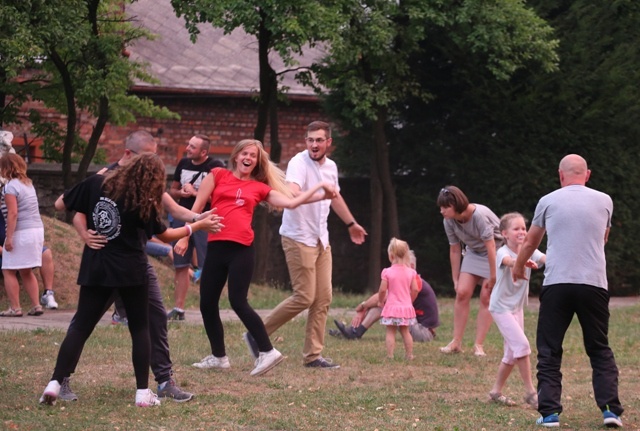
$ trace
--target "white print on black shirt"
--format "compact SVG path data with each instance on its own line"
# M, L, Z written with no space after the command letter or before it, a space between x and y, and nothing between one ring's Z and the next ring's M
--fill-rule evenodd
M100 197L100 199L95 206L92 214L94 225L98 234L106 236L109 241L119 236L121 229L121 223L120 214L117 208L117 203L106 197Z

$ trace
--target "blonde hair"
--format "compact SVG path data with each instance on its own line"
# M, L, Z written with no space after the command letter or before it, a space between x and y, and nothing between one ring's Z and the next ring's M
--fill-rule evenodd
M0 159L0 175L6 179L6 180L17 179L25 185L31 185L32 181L28 178L26 173L27 169L27 165L22 157L16 154L10 153L5 153Z
M391 262L395 264L403 264L409 266L410 264L410 251L408 243L394 237L391 240L388 247L388 252Z
M523 215L517 212L512 212L503 215L500 220L499 229L500 233L508 229L512 221L517 218L521 218L525 221L525 225L527 221Z
M237 163L236 158L238 154L246 148L253 145L258 149L258 158L256 166L252 172L251 175L254 180L267 184L273 189L285 195L290 198L293 197L293 193L286 183L285 177L285 173L274 164L270 159L269 155L265 150L262 143L258 140L252 139L245 139L237 143L229 156L230 170L234 171L237 167ZM270 205L268 206L272 209L277 209Z

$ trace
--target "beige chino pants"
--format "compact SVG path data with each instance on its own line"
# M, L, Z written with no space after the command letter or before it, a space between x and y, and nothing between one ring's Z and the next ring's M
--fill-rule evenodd
M316 247L311 247L283 236L281 240L292 284L293 294L272 310L264 320L266 331L270 335L301 312L308 309L308 314L303 352L303 360L305 364L320 358L324 343L325 329L328 312L332 299L332 258L330 245L325 249L319 241Z

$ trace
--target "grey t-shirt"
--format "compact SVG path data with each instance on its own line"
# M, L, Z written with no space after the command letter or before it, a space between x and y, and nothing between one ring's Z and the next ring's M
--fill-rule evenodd
M33 185L26 185L19 180L14 178L9 181L4 187L3 193L3 197L8 194L16 196L18 208L18 214L16 230L32 228L43 228L43 225L39 210L37 195ZM3 206L2 210L6 221L6 207L3 201Z
M473 204L476 208L472 215L471 219L465 223L460 223L453 219L444 219L444 227L450 246L462 241L468 249L479 255L483 256L487 256L487 250L484 242L494 237L497 249L502 243L502 237L499 231L500 219L487 207L480 204Z
M606 231L611 225L613 206L611 198L606 194L581 185L569 185L561 188L541 198L536 208L532 224L545 229L547 233L547 256L543 286L564 283L590 285L607 289L606 262L604 248Z

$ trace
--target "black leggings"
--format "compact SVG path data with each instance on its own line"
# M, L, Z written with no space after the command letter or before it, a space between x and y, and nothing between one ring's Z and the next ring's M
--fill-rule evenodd
M212 354L217 357L226 357L224 338L224 331L219 310L219 300L223 289L228 278L228 295L231 306L254 339L258 345L259 351L264 352L270 351L273 347L260 317L249 304L247 299L254 266L255 252L253 246L246 246L236 242L228 241L213 241L208 243L207 252L201 276L200 291L200 307L204 325L211 347Z
M149 376L150 344L148 321L148 290L146 285L116 288L99 286L81 286L77 310L73 318L75 324L70 326L59 351L52 379L62 383L63 378L68 376L73 372L87 340L104 313L105 305L110 301L114 289L116 289L122 298L128 315L128 327L132 340L132 357L137 389L147 389Z

